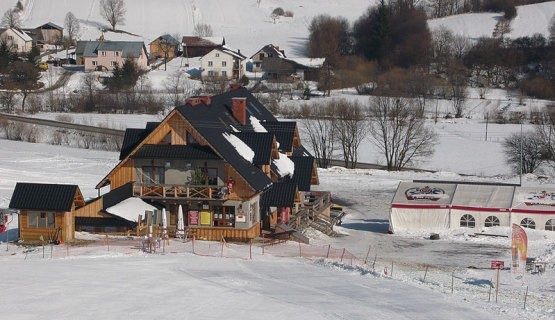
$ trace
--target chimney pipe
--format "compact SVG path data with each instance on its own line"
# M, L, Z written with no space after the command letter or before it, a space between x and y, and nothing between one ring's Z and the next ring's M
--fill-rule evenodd
M247 118L246 111L246 97L235 97L233 98L232 99L232 113L236 120L243 125L246 125Z

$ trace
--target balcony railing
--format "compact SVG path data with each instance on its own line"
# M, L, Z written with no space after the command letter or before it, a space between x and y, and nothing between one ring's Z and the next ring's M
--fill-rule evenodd
M186 185L164 184L145 184L135 183L133 186L133 195L137 197L155 199L169 198L176 199L207 200L216 200L227 199L228 195L223 192L224 186L210 185L211 186L203 185Z

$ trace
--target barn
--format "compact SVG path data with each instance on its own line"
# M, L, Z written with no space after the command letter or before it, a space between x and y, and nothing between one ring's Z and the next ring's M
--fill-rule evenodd
M520 226L534 229L555 231L555 190L546 190L539 188L516 188L513 199L511 211L511 222Z
M426 182L400 182L391 205L389 232L397 232L407 230L422 229L435 230L448 229L450 225L450 206L457 184Z
M450 228L463 227L480 228L498 226L510 226L510 211L515 187L510 185L477 184L472 183L468 184L457 184L456 190L451 203L450 220Z

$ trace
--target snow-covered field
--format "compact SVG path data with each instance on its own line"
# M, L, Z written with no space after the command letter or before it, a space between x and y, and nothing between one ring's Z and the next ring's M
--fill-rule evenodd
M485 239L472 234L481 230L455 229L441 233L438 241L425 240L426 231L403 235L386 235L389 202L399 181L416 179L471 180L490 181L486 178L462 177L453 173L388 172L376 170L352 170L332 168L320 171L321 184L317 189L333 191L334 201L344 205L348 213L341 227L335 230L344 236L331 238L310 229L307 233L314 245L328 245L346 249L362 259L370 252L370 260L376 259L375 272L370 266L358 267L323 259L303 259L262 254L259 245L255 245L252 261L246 259L196 256L175 241L166 247L167 254L143 254L140 249L140 240L118 242L115 238L107 249L103 241L85 246L55 247L53 258L49 259L49 247L43 260L41 248L26 253L24 248L10 244L7 251L0 245L0 272L5 275L2 287L9 293L0 300L0 308L13 319L54 318L66 319L163 318L180 315L186 318L216 319L232 314L231 318L255 319L263 316L298 319L390 318L409 319L552 319L555 315L555 232L529 230L529 256L549 262L544 275L527 275L525 282L529 289L527 309L522 309L526 286L511 281L509 270L502 270L498 303L488 302L489 285L494 273L490 270L470 269L466 267L487 268L491 260L509 261L510 244L508 238ZM15 181L78 183L86 197L95 196L94 186L117 162L118 153L85 150L0 140L0 207L7 206ZM231 244L231 252L245 252L244 257L248 257L248 245ZM524 185L537 184L533 176L525 176ZM491 231L507 236L509 229L500 228ZM431 266L426 278L423 282L424 265ZM391 263L396 265L391 279ZM451 280L455 290L451 294ZM383 275L387 267L390 274Z

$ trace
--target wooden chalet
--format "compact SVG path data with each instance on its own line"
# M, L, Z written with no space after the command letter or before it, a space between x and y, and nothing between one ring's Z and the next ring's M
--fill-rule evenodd
M280 56L268 56L261 61L261 69L265 72L265 77L271 80L278 80L290 78L306 81L318 81L320 78L320 73L325 64L325 58L288 58Z
M154 40L149 44L150 50L150 57L167 58L175 58L180 50L179 51L180 42L170 35L169 34L165 34L160 36Z
M191 98L183 105L176 108L160 123L148 123L144 129L127 129L120 155L120 162L96 185L97 190L108 186L112 191L121 188L130 188L133 196L165 208L168 213L170 230L176 230L178 207L182 206L189 235L202 239L217 240L224 238L243 240L255 238L261 234L261 227L271 230L279 223L310 219L297 216L310 204L310 185L319 183L314 159L302 146L295 122L280 122L245 88L240 87L219 95ZM317 213L312 209L313 215L329 215L329 202L320 206ZM295 170L284 174L283 160L295 165ZM291 222L298 228L304 225ZM245 154L245 150L251 150L250 156Z
M19 218L19 235L20 239L27 242L40 241L42 236L43 241L60 241L64 242L74 240L75 213L78 208L84 206L85 202L78 185L47 184L31 183L17 183L12 196L9 207L20 211Z

